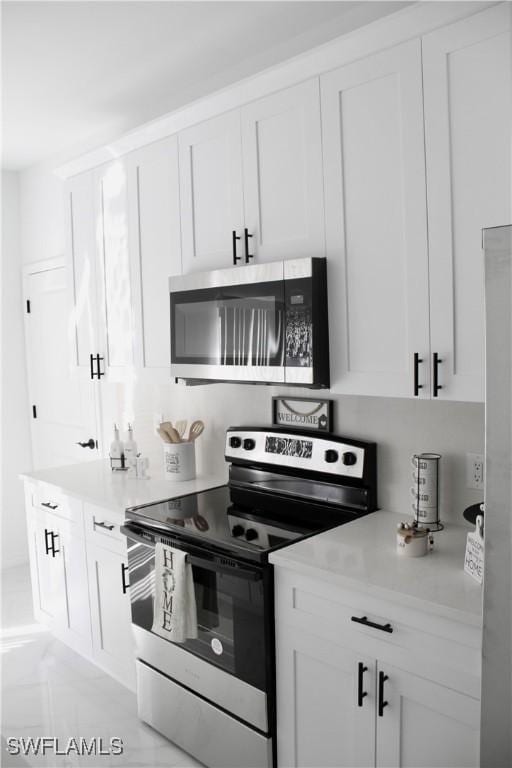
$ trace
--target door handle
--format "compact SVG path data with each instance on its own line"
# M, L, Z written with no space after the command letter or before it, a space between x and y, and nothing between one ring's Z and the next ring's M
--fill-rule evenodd
M383 711L386 706L388 706L388 702L384 700L384 684L389 678L384 672L380 671L379 674L378 697L378 716L381 717L383 716Z
M369 694L361 689L363 689L363 682L364 672L368 671L368 667L361 662L358 662L358 695L357 693L358 700L358 707L363 707L363 698Z
M247 228L245 228L244 231L245 256L245 263L248 264L250 259L254 258L254 254L249 254L249 238L253 238L253 235L249 233Z
M60 549L56 549L55 546L55 540L59 538L59 534L54 533L52 530L50 533L52 540L51 548L52 552L52 557L53 557L57 556L55 555L60 552Z
M233 263L236 267L238 261L241 261L242 257L241 256L237 256L237 243L236 241L242 239L237 235L235 230L233 230L232 232L232 236L233 258Z
M128 570L128 566L123 563L122 562L121 566L122 591L125 595L130 585L126 582L125 577L125 575Z
M76 444L80 446L80 447L94 449L97 447L96 442L93 438L91 438L86 442L77 442Z
M444 387L438 383L439 373L439 364L443 362L443 360L439 358L438 352L434 352L433 355L433 397L438 397L438 391Z
M419 384L419 364L423 362L423 358L420 358L418 353L414 353L414 396L419 396L419 390L423 388L423 384Z

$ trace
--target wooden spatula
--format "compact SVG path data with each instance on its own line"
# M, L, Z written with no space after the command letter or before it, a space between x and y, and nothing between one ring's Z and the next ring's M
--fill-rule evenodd
M205 426L202 420L197 420L192 423L190 428L188 438L188 442L193 441L199 437L203 433Z

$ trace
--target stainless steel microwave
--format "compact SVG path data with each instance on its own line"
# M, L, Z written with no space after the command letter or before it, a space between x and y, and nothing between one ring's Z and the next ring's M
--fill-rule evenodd
M325 258L303 258L292 260L243 266L170 278L171 344L171 375L177 378L192 381L229 381L284 384L315 388L329 387L329 355L326 262Z

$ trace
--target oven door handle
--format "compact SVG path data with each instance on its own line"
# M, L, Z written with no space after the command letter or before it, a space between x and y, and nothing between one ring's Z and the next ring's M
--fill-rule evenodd
M176 548L186 552L187 556L187 561L193 565L219 573L242 579L246 581L256 582L262 580L263 576L262 570L249 568L241 565L232 566L227 563L218 562L214 560L210 560L199 555L192 554L186 546L176 546ZM132 527L131 522L126 522L121 527L121 533L130 538L148 547L154 548L155 544L149 541L141 535L138 528ZM219 554L218 557L223 559L223 556ZM153 533L158 536L158 532ZM228 554L225 559L229 559Z

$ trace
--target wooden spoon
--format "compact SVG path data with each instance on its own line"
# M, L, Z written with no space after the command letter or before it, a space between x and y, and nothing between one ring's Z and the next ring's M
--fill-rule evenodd
M164 430L170 440L171 443L180 443L181 439L178 433L174 427L173 427L171 422L163 422L160 426L161 429Z
M189 431L188 440L189 442L193 441L199 437L203 432L205 427L204 422L200 420L197 420L192 423Z
M164 443L171 444L171 440L167 434L167 432L160 426L159 426L156 431L159 436L160 436Z

